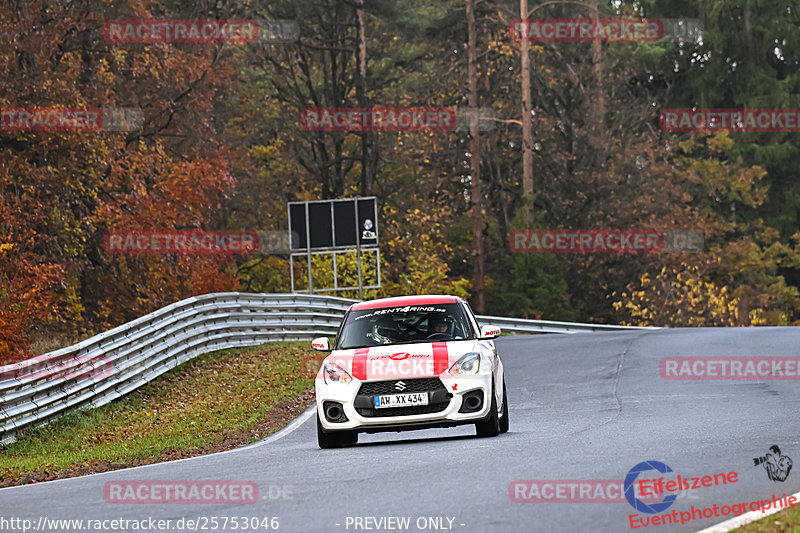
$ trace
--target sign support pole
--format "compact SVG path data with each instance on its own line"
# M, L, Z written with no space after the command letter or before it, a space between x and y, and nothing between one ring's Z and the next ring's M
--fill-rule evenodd
M291 291L293 294L295 291L294 275L293 266L293 259L294 257L290 251L289 255L290 269Z
M359 296L359 300L363 300L363 280L362 275L361 252L361 234L358 199L355 203L356 240L357 262Z
M306 236L307 259L308 275L308 290L309 294L313 294L312 267L312 257L310 237L309 209L307 202L304 207L305 214Z

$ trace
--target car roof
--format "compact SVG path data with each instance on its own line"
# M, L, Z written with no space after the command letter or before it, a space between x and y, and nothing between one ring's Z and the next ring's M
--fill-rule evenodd
M349 311L398 307L414 305L423 305L453 303L461 303L465 302L459 297L446 295L417 295L413 296L405 296L380 299L357 303L350 306Z

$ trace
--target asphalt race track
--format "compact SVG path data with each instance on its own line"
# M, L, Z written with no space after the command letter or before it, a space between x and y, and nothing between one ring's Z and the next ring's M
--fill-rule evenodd
M407 531L447 530L450 518L455 531L630 532L629 515L636 512L629 503L514 503L509 496L509 483L519 479L622 479L633 466L644 460L662 461L684 477L737 471L738 483L695 490L679 498L667 512L756 500L800 491L800 465L784 482L770 481L763 467L753 465L753 458L762 456L776 443L788 457L800 462L799 408L800 394L797 380L699 381L667 381L659 375L659 360L666 356L800 356L800 328L708 328L507 337L496 342L506 368L511 424L510 432L495 438L477 439L473 427L361 436L357 447L323 451L316 446L315 416L307 414L268 441L221 454L73 479L0 490L0 515L30 519L36 525L41 517L85 519L175 519L218 516L278 517L280 532L366 531L355 527L354 517L411 517ZM259 485L260 502L248 505L152 505L106 504L103 495L104 483L119 480L253 480ZM681 525L649 526L638 531L696 531L725 520L711 517ZM441 526L427 517L445 517ZM374 521L360 523L377 531Z

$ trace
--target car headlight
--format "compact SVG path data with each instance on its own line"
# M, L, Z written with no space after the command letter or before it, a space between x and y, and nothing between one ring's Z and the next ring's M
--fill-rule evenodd
M347 384L353 380L353 379L348 372L338 365L334 363L325 363L323 367L323 377L326 384L335 383Z
M464 375L477 373L479 369L480 359L480 354L477 352L473 352L464 355L450 367L449 372L454 375Z

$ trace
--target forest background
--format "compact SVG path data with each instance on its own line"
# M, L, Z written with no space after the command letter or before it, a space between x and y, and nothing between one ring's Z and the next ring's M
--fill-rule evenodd
M276 231L288 229L287 202L372 195L378 199L383 285L364 297L446 292L468 298L477 312L503 316L665 326L799 325L800 321L800 133L667 133L658 128L661 108L800 108L800 0L753 0L530 2L537 18L637 17L702 20L703 38L685 41L530 43L528 69L521 68L522 44L509 37L509 22L520 17L520 3L513 1L336 0L206 1L7 0L0 7L0 107L135 107L143 110L142 128L126 132L0 132L0 364L69 344L191 295L220 291L289 292L289 263L286 255L122 255L105 253L102 238L109 231L190 229ZM692 229L704 233L702 252L642 254L520 254L509 251L508 233L521 228L621 229L625 228ZM309 107L471 107L490 108L498 119L490 131L364 132L313 132L301 128L300 113ZM296 21L300 38L287 43L131 44L107 42L102 29L107 21L122 19L243 19ZM530 89L532 138L528 170L534 194L523 189L523 86ZM330 265L321 259L315 266L320 284L330 279ZM476 260L482 257L484 274L477 278ZM354 273L343 258L344 279ZM299 263L296 277L302 282L305 264Z

